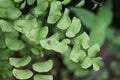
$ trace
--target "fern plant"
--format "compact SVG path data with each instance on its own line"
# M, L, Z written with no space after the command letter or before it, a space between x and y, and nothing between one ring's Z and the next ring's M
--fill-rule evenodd
M32 78L34 80L53 80L53 76L49 74L42 74L51 70L53 66L54 62L50 59L45 59L44 56L50 53L61 53L61 55L64 55L69 53L68 58L68 59L77 64L79 64L82 69L87 70L87 68L91 67L92 66L95 71L99 71L102 62L102 58L100 57L95 57L97 52L99 52L100 49L99 44L96 43L92 45L89 45L90 41L90 39L87 33L81 31L81 20L76 17L70 17L69 15L70 11L67 7L62 9L62 5L66 5L70 3L72 1L70 0L65 0L61 1L57 0L0 0L0 63L0 76L4 79L8 77L13 75L15 78L20 79L28 79ZM85 1L86 0L83 0L76 4L76 7L80 7L84 5ZM30 66L30 69L26 69L25 66ZM3 69L3 65L4 67L6 69ZM2 74L1 72L5 71Z

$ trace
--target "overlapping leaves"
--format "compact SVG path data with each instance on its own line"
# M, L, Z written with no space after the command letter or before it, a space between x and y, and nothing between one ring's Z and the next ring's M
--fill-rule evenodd
M33 76L33 72L30 70L28 70L24 69L26 70L22 69L15 69L18 68L23 67L29 64L31 60L31 57L29 56L25 56L27 57L19 58L10 58L9 61L11 65L15 67L13 70L13 75L18 79L28 79L32 77ZM48 61L41 62L37 62L32 65L33 70L35 70L35 71L40 73L45 72L47 72L51 70L53 66L53 64L52 60L48 60ZM53 80L53 79L52 75L46 75L38 74L34 76L34 80L40 79L39 78L43 80L44 79L48 79L49 77L49 80Z
M18 79L28 79L32 77L34 73L30 70L26 69L23 68L26 66L31 62L33 56L30 56L32 51L33 55L41 55L43 58L44 52L41 50L52 50L56 52L63 53L64 53L70 50L70 52L69 59L76 63L81 62L81 67L84 68L89 68L92 64L95 71L99 70L101 61L101 58L94 58L96 54L99 50L99 45L96 44L92 46L89 45L90 41L90 39L87 33L83 32L83 33L79 35L78 33L80 32L81 27L81 23L79 19L75 17L71 20L69 13L70 13L69 9L65 8L64 12L62 14L62 5L66 5L70 3L72 1L70 0L57 1L55 0L12 0L0 0L0 19L1 17L0 24L0 49L2 53L9 53L6 55L1 55L6 57L2 59L9 59L9 63L14 67L13 72L12 70L14 76ZM47 61L39 62L32 63L34 64L30 67L35 71L41 73L33 76L34 80L53 80L53 77L50 75L44 75L40 74L43 72L47 72L51 70L53 65L52 59ZM25 4L27 4L32 7L31 8L27 14L23 15L24 12L22 11L27 5ZM19 54L25 57L19 58L9 58L9 57L14 53L17 53L15 54L21 53ZM80 7L84 5L84 0L83 0L82 1L75 6ZM63 32L59 33L57 30L62 30ZM65 38L60 38L61 33L64 37ZM37 1L37 5L32 5ZM31 50L26 52L25 51L25 50ZM57 29L56 32L53 31Z

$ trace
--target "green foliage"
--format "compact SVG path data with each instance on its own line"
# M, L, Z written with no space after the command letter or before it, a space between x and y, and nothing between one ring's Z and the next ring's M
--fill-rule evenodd
M31 52L35 55L41 55L43 58L43 54L42 51L41 51L37 48L31 48Z
M2 18L6 18L7 17L9 19L14 19L18 18L21 14L21 11L15 7L12 1L10 0L5 0L7 1L0 0L0 17Z
M89 48L90 39L86 32L83 32L83 33L74 39L75 43L75 44L79 44L80 45L85 49Z
M31 5L36 1L34 0L27 0L27 2L30 6Z
M34 80L53 80L53 77L50 75L35 75L34 78Z
M33 73L29 70L23 70L13 69L13 75L18 79L30 79L28 78L32 77Z
M31 57L29 56L25 56L27 57L19 58L12 58L8 59L11 61L9 61L12 66L19 68L23 66L25 66L31 61Z
M77 7L81 7L85 4L85 0L81 0L76 6Z
M59 29L67 29L70 25L71 21L69 15L69 10L66 8L64 12L62 17L58 23L57 26Z
M48 50L53 50L57 52L63 53L68 49L68 45L66 45L70 43L70 40L69 39L65 39L60 42L59 41L59 34L57 33L55 34L54 34L50 37L48 39L44 39L40 40L40 43L42 47Z
M89 68L92 64L92 60L88 55L88 58L87 56L81 65L82 67L86 69L87 68Z
M51 69L53 65L53 64L52 60L48 60L50 61L41 62L37 62L33 64L33 69L38 72L48 72L50 69L51 71Z
M0 59L5 60L9 58L14 52L12 50L8 49L0 49Z
M1 30L4 32L11 32L15 31L13 27L12 28L13 24L9 22L4 20L0 20Z
M86 57L86 53L82 50L80 50L80 46L76 44L77 45L74 45L72 50L70 54L70 59L75 62L77 62L81 61Z
M8 78L8 76L12 76L12 72L8 69L11 69L11 66L8 61L0 61L0 76L5 79L6 78Z
M70 0L63 0L62 2L58 0L0 0L0 57L1 55L0 60L7 61L8 61L9 58L9 63L6 63L9 65L4 65L7 69L4 70L12 72L12 75L17 79L29 79L33 78L35 80L53 80L53 76L51 75L44 75L41 73L46 72L47 72L51 70L53 66L53 64L52 60L45 57L43 56L52 53L49 51L60 53L65 56L67 52L67 58L68 60L72 60L70 63L75 64L77 65L69 67L73 70L75 66L79 70L85 70L93 65L93 69L97 72L100 68L102 59L99 57L95 57L96 53L100 50L98 44L94 44L90 45L90 40L89 36L86 32L82 32L81 29L81 24L80 19L76 18L76 17L69 16L70 10L66 7L64 10L63 10L62 6L62 5L66 5L70 3L72 1ZM77 7L81 7L85 4L84 3L85 0L82 0L81 2L77 4ZM2 78L7 78L6 75L2 74ZM30 8L27 12L26 7ZM36 75L35 76L35 72L40 73ZM90 24L89 22L90 26L91 28L91 22ZM0 64L0 66L3 65L4 64ZM0 71L2 68L0 67ZM11 68L12 66L13 70ZM36 2L37 4L34 3ZM108 24L104 25L105 26ZM62 34L62 39L61 37ZM78 73L77 71L76 74ZM69 65L69 61L68 62Z
M61 15L61 11L62 7L61 3L58 1L53 1L51 4L50 11L48 17L47 22L52 24L56 23L59 19Z
M21 41L13 38L14 39L8 38L7 37L5 41L7 46L7 47L12 50L16 50L14 51L18 50L22 50L20 49L24 48L25 44Z
M94 57L96 54L100 49L99 45L97 44L94 45L90 48L88 50L88 54L90 57Z
M37 6L34 8L33 13L34 11L35 15L39 16L38 15L45 13L46 10L48 6L48 1L46 0L37 0Z
M81 19L81 21L87 28L91 29L95 23L96 15L92 12L86 9L82 8L77 8L71 7L70 10L74 13L75 13L76 16Z
M63 0L62 3L64 5L66 5L70 3L72 1L70 0Z
M66 32L66 36L70 37L74 37L80 30L81 26L80 20L74 17L71 24L70 23L70 27L69 27Z
M112 6L111 0L107 0L106 4L100 7L99 11L98 12L96 16L94 13L93 13L85 9L79 8L75 8L73 7L69 9L74 13L75 13L75 15L81 19L81 23L82 21L83 23L86 27L90 29L90 34L91 42L90 44L92 45L96 43L100 43L99 44L101 47L104 42L106 37L106 34L108 33L106 33L109 26L112 20L112 10L111 6Z

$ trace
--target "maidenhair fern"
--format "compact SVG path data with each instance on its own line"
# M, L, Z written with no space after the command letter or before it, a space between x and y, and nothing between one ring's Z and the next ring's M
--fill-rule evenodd
M61 1L57 0L0 0L0 52L0 56L4 56L7 58L0 58L3 60L9 59L9 62L12 67L13 65L13 71L12 69L13 76L14 76L18 79L27 79L32 78L35 80L53 80L53 79L52 75L45 75L41 73L46 72L47 72L51 70L53 66L53 62L51 59L47 60L48 59L44 60L37 61L37 58L41 59L45 57L43 56L48 53L45 52L50 50L63 54L69 53L69 59L73 61L74 63L79 64L83 69L87 69L93 65L93 69L97 72L100 68L102 59L99 57L95 57L96 53L99 52L100 49L98 44L95 44L91 46L89 45L90 41L90 39L87 33L85 32L81 34L81 20L76 17L71 18L69 15L70 14L70 10L66 7L63 11L62 5L66 5L70 3L72 1L70 0L65 0ZM84 6L85 0L83 0L77 4L75 5L78 7ZM31 68L29 69L25 69L24 67L28 65L32 64ZM26 11L26 6L30 7L29 11L24 12L25 9ZM17 53L19 57L11 56ZM38 73L39 74L34 74L33 70ZM63 36L61 39L61 35Z

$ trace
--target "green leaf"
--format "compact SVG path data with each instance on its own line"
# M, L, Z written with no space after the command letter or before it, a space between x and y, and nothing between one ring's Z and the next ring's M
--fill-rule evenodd
M53 47L53 50L57 52L63 53L67 51L69 47L68 46L69 42L70 44L70 40L68 39L63 39L62 41L57 44L57 45Z
M33 29L38 28L38 24L36 18L34 18L30 20L22 19L16 20L14 23L14 28L18 31L22 33L28 32L32 30Z
M71 60L70 59L70 54L71 50L70 49L66 51L63 55L64 58L63 59L64 63L70 71L75 71L79 69L81 69L81 61L80 63L76 63Z
M95 28L93 29L92 30L90 34L90 40L91 38L90 45L96 44L94 43L98 43L101 47L102 45L103 44L106 37L106 31L107 33L106 29L104 29L100 27L98 28L97 26L95 30Z
M72 56L71 60L77 63L80 61L84 60L85 56L86 58L86 53L82 50L80 50L76 53L74 53L74 56Z
M50 37L48 39L44 39L40 40L40 43L42 47L48 50L53 50L54 47L57 47L55 46L59 44L59 40L58 42L59 38L59 34L57 33L55 34L54 34Z
M28 32L33 29L39 28L38 25L37 19L35 18L31 18L33 19L25 20L25 24L23 21L24 25L23 23L23 28L24 32ZM24 19L23 20L24 22Z
M93 68L96 72L97 71L100 69L100 66L95 63L93 63Z
M42 58L44 55L42 51L37 48L33 48L35 47L31 48L32 53L35 55L41 55Z
M53 50L57 52L63 53L68 49L68 45L70 42L70 40L68 39L63 39L60 43L59 40L59 34L57 33L55 34L53 34L50 38L46 39L44 39L40 40L40 43L42 47L48 50Z
M0 49L0 59L4 60L9 58L13 53L14 52L9 49Z
M69 15L69 10L66 8L62 17L58 23L57 26L59 29L67 29L70 25L71 21Z
M0 27L0 48L6 48L5 38L3 34L4 34L2 30L1 29Z
M70 59L75 62L81 61L86 57L86 53L82 50L81 50L79 45L75 44L73 47L71 52L69 58Z
M30 56L26 56L22 58L11 58L9 59L9 63L13 66L19 68L25 66L31 61L31 57Z
M10 3L13 5L9 7L4 9L0 8L0 17L2 18L4 18L13 19L11 20L16 19L21 15L21 11L12 4L14 3ZM7 2L12 1L10 0ZM5 4L6 4L6 3L5 2Z
M48 61L41 62L37 62L33 64L33 69L37 72L47 72L52 69L53 64L52 60L48 60Z
M103 64L102 62L102 58L100 57L96 57L98 58L93 58L92 61L93 65L93 69L96 71L98 71Z
M80 20L75 17L74 17L71 24L70 23L70 27L67 29L66 36L70 37L74 37L80 30L81 26Z
M5 43L6 41L6 44L9 49L17 51L18 50L22 50L20 49L24 48L25 44L20 40L19 40L12 38L6 38Z
M85 0L81 0L77 5L74 6L79 7L80 7L84 6L85 2Z
M24 0L24 2L20 5L20 9L24 9L26 5L26 0Z
M78 52L80 54L79 59L79 61L83 61L86 56L86 55L85 51L81 50Z
M0 26L3 32L13 32L14 30L12 22L9 22L4 20L0 20Z
M18 79L27 79L31 78L33 74L32 71L28 70L25 70L13 69L13 75Z
M29 20L15 20L14 24L14 28L18 31L22 33L24 33L23 28L26 27L29 22L27 21Z
M77 8L71 7L70 9L81 21L87 28L92 29L94 26L96 19L96 15L92 12L82 8Z
M92 66L92 60L88 55L84 60L81 65L82 68L86 69Z
M83 48L85 49L89 48L89 44L90 40L89 36L84 32L81 36L83 36L82 45Z
M8 61L4 61L6 60L0 62L0 69L5 70L11 69L12 68Z
M14 6L12 1L10 0L0 0L0 8L6 8L13 7Z
M10 70L6 70L1 73L0 74L0 75L2 79L6 79L11 76L12 76L12 72Z
M31 48L32 53L36 55L39 55L40 53L40 51L36 48Z
M39 39L40 41L39 36L41 30L42 32L41 33L42 37L46 36L48 28L47 30L47 27L45 27L40 30L40 27L38 27L38 24L36 19L34 18L35 19L28 20L22 19L24 20L19 20L15 21L14 26L15 29L20 32L26 35L27 38L31 41L37 43L39 43ZM46 32L44 36L42 35L44 31Z
M38 38L39 36L39 40L40 39L46 38L46 37L48 33L48 27L46 26L41 28L40 27Z
M21 15L21 11L18 9L14 7L15 8L11 8L7 9L7 17L10 19L16 19Z
M52 24L56 23L59 19L61 15L61 12L62 6L60 1L53 1L50 6L50 11L48 17L47 22Z
M101 50L100 49L99 44L95 44L88 49L88 54L90 57L94 57L96 54L97 53Z
M0 39L0 48L6 48L6 45L4 37L1 41Z
M97 8L98 4L96 3L94 3L94 5L92 9L93 9L93 10Z
M48 1L46 0L37 0L37 8L36 6L34 10L35 14L39 15L37 14L43 14L46 10L48 6Z
M32 29L29 31L26 30L25 33L26 37L31 41L37 43L39 43L40 38L39 40L39 35L40 31L39 33L40 29L38 28L34 28L36 29Z
M8 62L7 60L1 60L0 63L0 70L1 74L0 72L0 78L4 80L5 79L6 79L11 76L12 76L12 72L11 71L12 67L11 66Z
M63 0L62 3L64 5L66 5L70 3L72 1L70 0Z
M112 12L112 7L111 9L112 1L111 0L107 0L107 2L101 7L100 8L97 14L96 19L96 23L94 24L92 29L90 33L91 45L96 44L94 43L99 43L99 44L101 47L104 42L106 38L107 30L107 29L111 23L113 15Z
M49 75L42 75L38 74L34 76L34 80L53 80L53 76Z
M5 38L9 38L14 39L19 37L19 33L16 31L12 32L5 32L4 35Z
M27 3L30 5L35 4L33 3L37 0L27 0Z
M77 38L76 36L74 40L76 44L83 45L81 46L85 49L89 48L89 45L90 39L86 32L84 32L79 36Z
M5 18L6 17L6 13L5 15L6 12L6 9L0 9L0 18Z
M72 60L73 57L74 59L75 54L80 50L80 46L77 44L75 44L72 49L70 55L70 57L68 57Z

